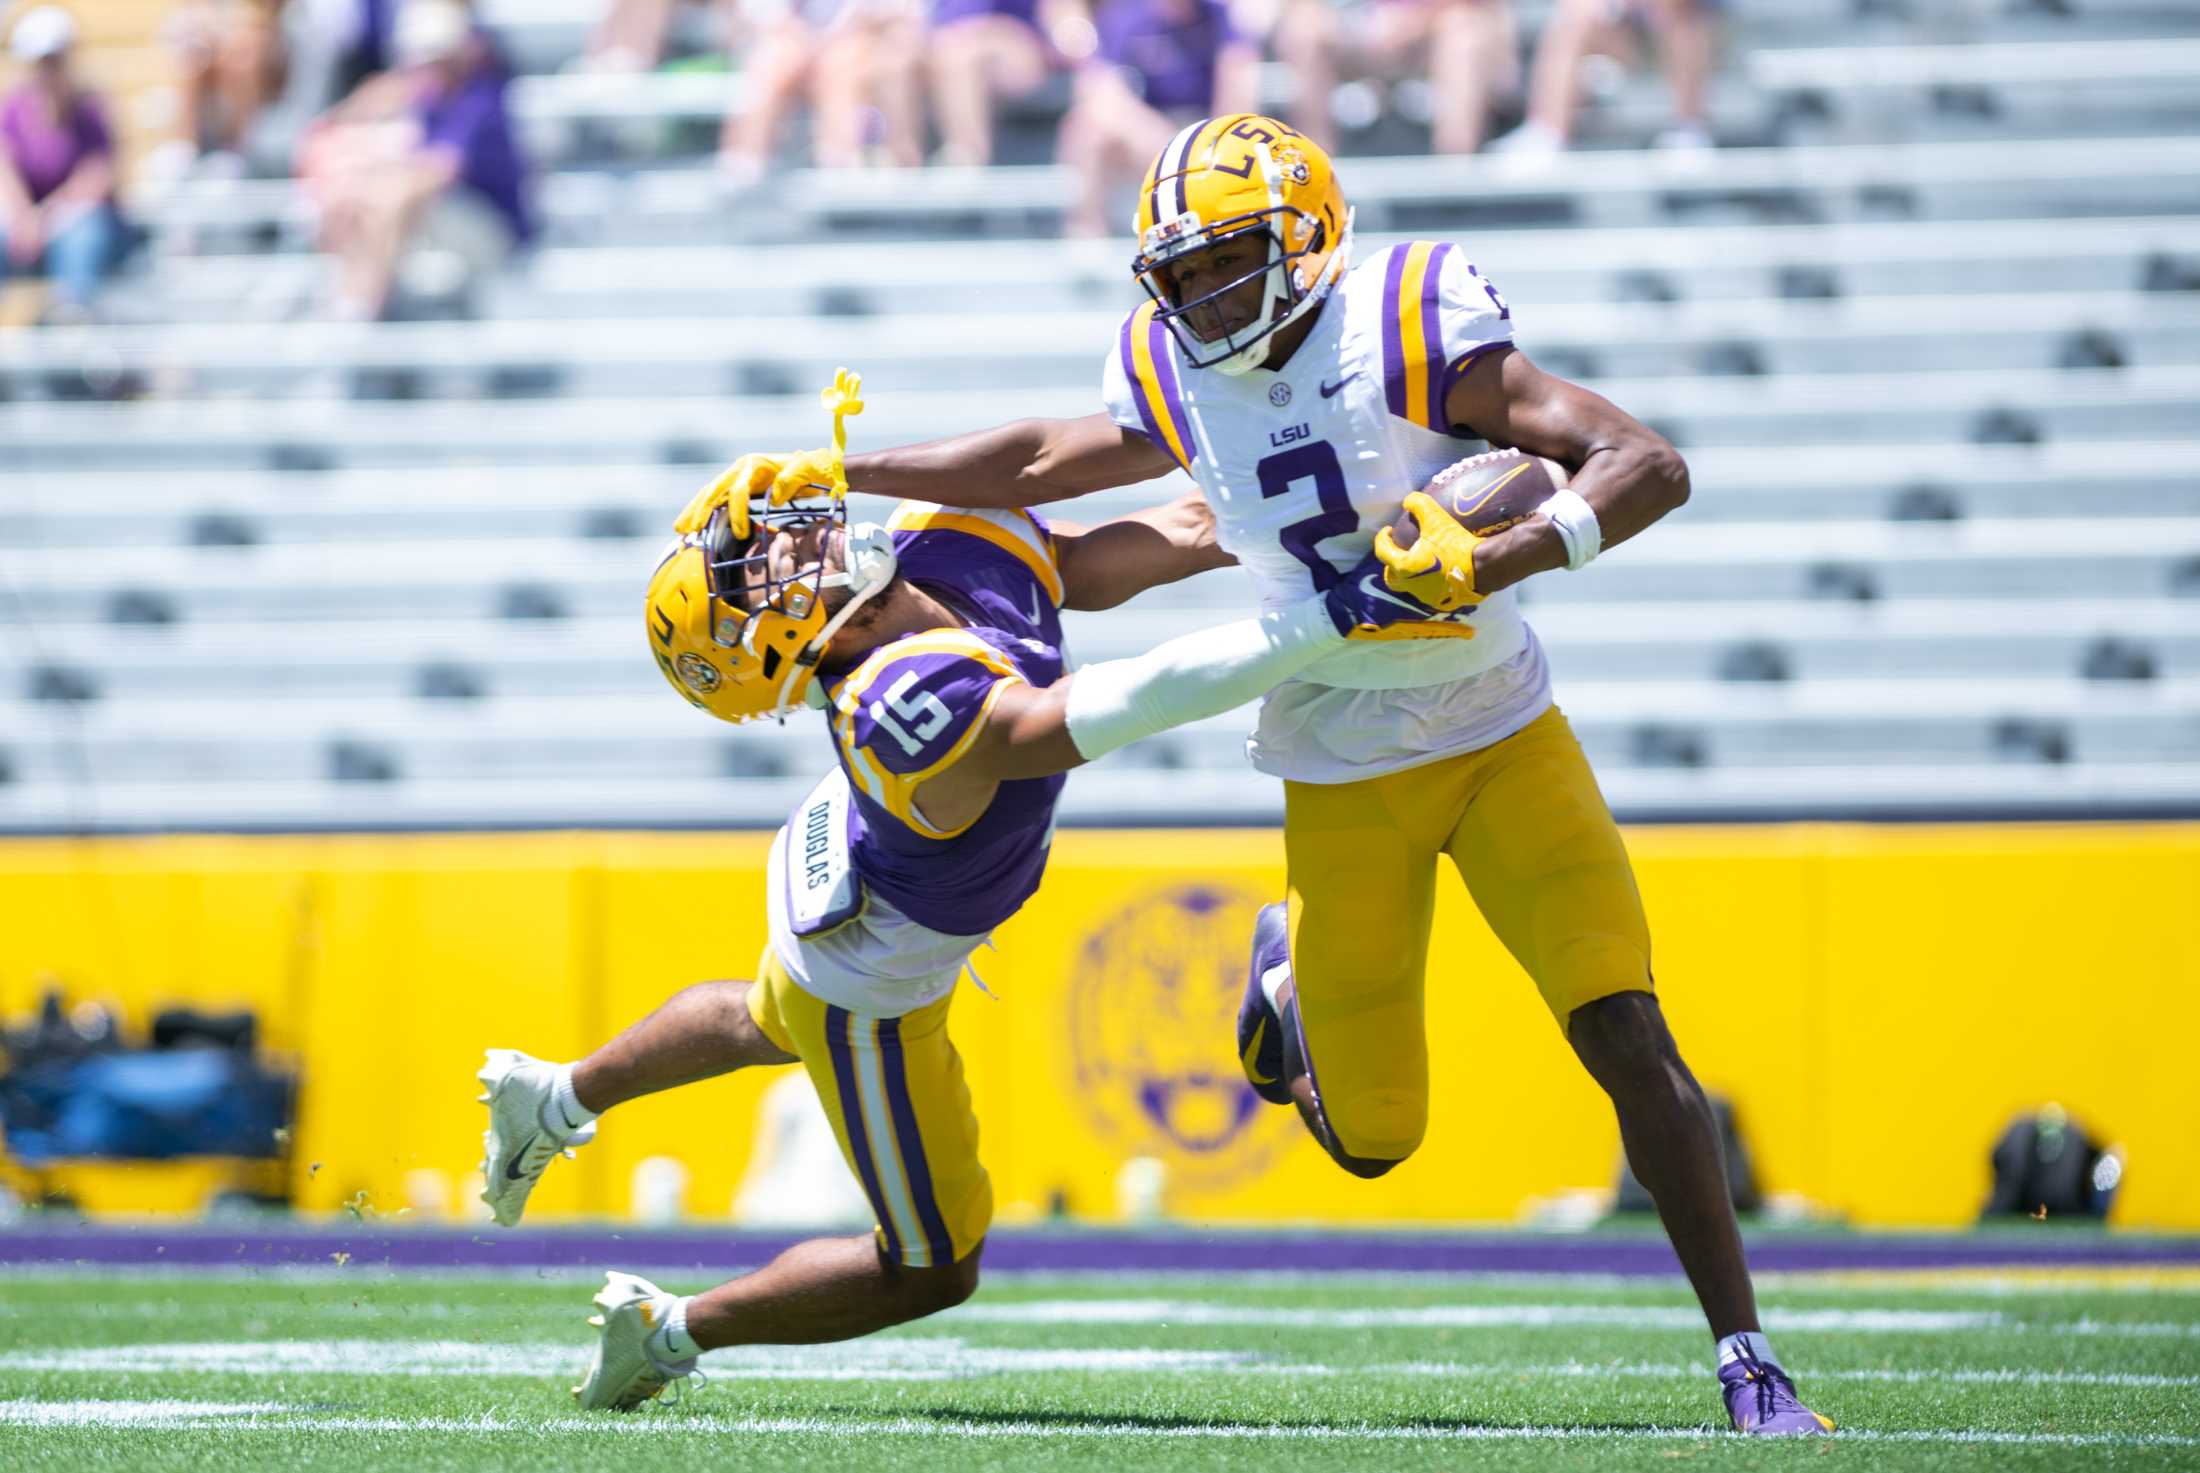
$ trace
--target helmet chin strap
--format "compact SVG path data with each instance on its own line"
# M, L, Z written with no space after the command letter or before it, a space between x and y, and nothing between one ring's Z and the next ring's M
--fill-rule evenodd
M1292 267L1280 258L1286 249L1281 234L1270 233L1271 262L1265 275L1262 304L1254 323L1267 325L1252 343L1211 366L1218 372L1232 376L1242 375L1264 364L1272 350L1274 335L1318 306L1340 278L1349 258L1353 215L1348 208L1344 227L1319 279L1305 287L1296 302L1290 301ZM1273 210L1283 207L1281 172L1270 147L1256 150ZM1277 313L1288 302L1287 310Z
M823 575L818 581L819 592L835 588L848 588L851 596L789 665L788 673L780 686L772 715L783 722L793 702L792 687L803 671L812 671L833 638L864 604L884 590L892 581L899 564L889 531L879 523L865 522L847 526L845 536L845 566L842 571Z

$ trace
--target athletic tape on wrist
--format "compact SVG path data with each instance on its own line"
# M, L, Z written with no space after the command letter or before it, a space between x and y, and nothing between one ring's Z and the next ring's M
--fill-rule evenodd
M1593 508L1580 495L1569 489L1560 489L1536 509L1549 519L1558 532L1566 550L1568 570L1578 570L1593 561L1601 550L1601 528Z

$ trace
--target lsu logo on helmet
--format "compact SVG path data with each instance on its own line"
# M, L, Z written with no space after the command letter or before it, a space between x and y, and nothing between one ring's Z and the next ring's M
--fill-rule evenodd
M808 700L819 664L833 637L862 604L893 581L896 563L889 533L874 523L846 524L845 503L835 500L826 507L754 508L741 499L716 507L701 531L680 535L666 548L649 582L644 619L651 653L663 676L687 702L735 724L762 716L780 717ZM778 574L770 569L773 536L822 525L817 560ZM831 566L824 550L838 537L840 567ZM828 589L848 590L836 609L828 607Z
M1201 120L1181 130L1155 158L1141 185L1135 227L1139 244L1132 271L1157 304L1156 319L1166 324L1191 366L1242 374L1265 360L1271 335L1315 309L1348 268L1352 217L1326 152L1289 126L1265 115L1237 114ZM1178 300L1170 266L1227 238L1242 238L1259 247L1260 264L1232 281L1191 301ZM1247 326L1211 339L1195 333L1186 317L1257 276L1264 280L1260 310Z

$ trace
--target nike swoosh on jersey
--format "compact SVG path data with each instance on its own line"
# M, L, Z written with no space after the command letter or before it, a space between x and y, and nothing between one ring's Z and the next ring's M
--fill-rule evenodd
M1029 590L1031 600L1030 613L1031 622L1036 626L1043 624L1043 603L1038 589L1034 587Z
M1346 375L1335 384L1319 384L1320 395L1325 399L1332 397L1348 383L1360 375L1357 371Z

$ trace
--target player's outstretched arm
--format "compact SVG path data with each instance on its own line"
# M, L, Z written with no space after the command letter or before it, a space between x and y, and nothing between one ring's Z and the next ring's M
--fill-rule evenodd
M1026 419L963 435L846 457L845 468L850 491L967 507L1007 508L1035 506L1159 477L1175 467L1169 454L1141 435L1118 426L1105 412L1072 419Z
M1132 513L1087 529L1054 520L1052 524L1066 608L1086 610L1109 609L1147 590L1236 562L1234 557L1217 546L1213 514L1201 493L1195 489L1166 504Z
M935 828L960 828L983 812L999 782L1060 774L1141 738L1245 705L1352 640L1396 637L1401 630L1424 630L1428 636L1474 637L1467 623L1431 624L1435 610L1386 586L1383 564L1372 555L1327 592L1283 608L1167 641L1142 655L1088 665L1042 689L1011 682L998 687L985 725L962 757L914 791L913 802Z
M1571 473L1569 489L1587 503L1603 550L1630 539L1688 500L1690 487L1686 463L1668 440L1601 396L1539 369L1521 351L1507 346L1484 354L1454 383L1444 403L1451 424L1468 426L1494 444L1517 447L1562 463ZM1538 515L1514 528L1483 540L1475 552L1475 588L1485 596L1538 572L1569 566L1569 546L1554 521Z

